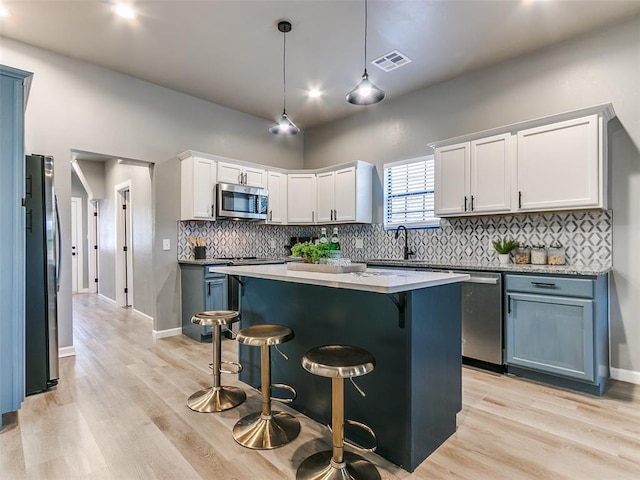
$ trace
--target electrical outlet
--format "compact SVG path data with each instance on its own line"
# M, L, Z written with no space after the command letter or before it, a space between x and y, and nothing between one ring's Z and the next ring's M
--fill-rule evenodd
M358 237L355 241L355 248L358 249L363 249L364 247L363 243L363 239L359 238Z
M270 240L270 248L275 249L276 247L276 240Z
M171 249L170 244L170 239L163 239L162 242L162 246L163 250L167 251Z

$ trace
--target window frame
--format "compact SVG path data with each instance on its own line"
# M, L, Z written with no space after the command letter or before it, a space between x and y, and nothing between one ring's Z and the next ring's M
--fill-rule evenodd
M383 164L383 177L382 181L383 195L383 230L390 230L395 229L402 224L408 229L415 229L440 228L440 218L435 216L435 156L431 154ZM434 209L433 216L414 222L408 221L400 223L388 221L390 216L389 207L389 201L387 179L387 170L390 168L422 162L430 162L433 164L434 172L433 186L430 192L427 190L420 195L431 195L434 203Z

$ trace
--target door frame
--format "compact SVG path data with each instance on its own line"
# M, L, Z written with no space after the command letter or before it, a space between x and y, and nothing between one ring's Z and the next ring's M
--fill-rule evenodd
M88 286L88 292L93 293L98 293L98 282L99 260L98 250L99 228L98 216L99 214L99 202L95 200L88 202L87 214L88 216L88 246L89 250L88 255L88 273L89 277Z
M133 246L132 223L133 200L131 180L128 180L119 184L114 187L115 207L115 216L114 214L116 248L115 253L115 295L116 305L122 307L134 307L133 272ZM127 200L127 210L129 214L125 215L122 205ZM124 245L128 245L125 258ZM125 261L128 268L125 269ZM125 287L128 289L125 294Z

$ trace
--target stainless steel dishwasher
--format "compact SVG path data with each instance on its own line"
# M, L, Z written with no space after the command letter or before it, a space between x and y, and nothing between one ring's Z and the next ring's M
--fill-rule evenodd
M434 269L434 271L453 271L470 275L470 279L463 282L462 289L462 351L463 359L479 361L499 366L503 366L503 322L502 275L497 273L448 269Z

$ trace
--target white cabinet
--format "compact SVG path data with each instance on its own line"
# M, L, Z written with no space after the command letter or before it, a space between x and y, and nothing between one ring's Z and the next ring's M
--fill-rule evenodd
M585 117L518 131L517 136L517 179L518 211L532 211L604 207L604 176L602 138L600 120L596 114Z
M267 171L267 186L269 194L267 223L272 224L287 224L287 175L284 173L273 171Z
M287 180L287 187L288 191L287 200L287 213L288 223L301 224L315 223L316 219L316 173L289 173Z
M435 153L435 213L439 216L454 216L488 213L500 213L509 212L511 208L511 183L510 179L511 159L510 134L502 134L438 148Z
M215 220L215 196L216 174L216 161L209 159L193 155L181 158L181 220Z
M345 222L372 223L372 180L373 164L357 161L354 165L334 170L317 173L317 223L341 223Z
M267 171L259 168L232 163L224 162L218 162L218 168L217 172L218 182L225 183L238 184L263 188L267 188Z

